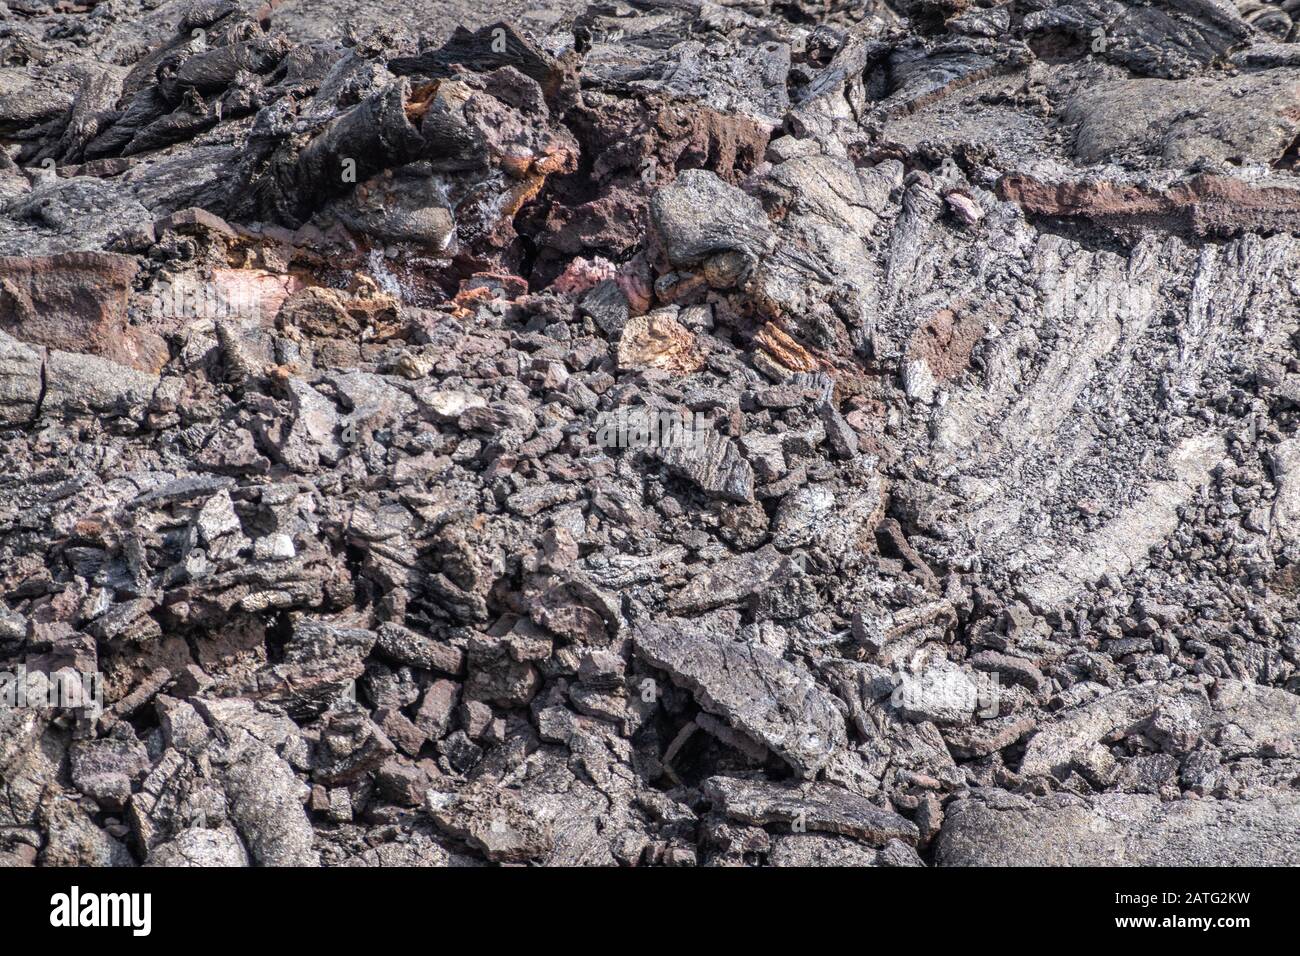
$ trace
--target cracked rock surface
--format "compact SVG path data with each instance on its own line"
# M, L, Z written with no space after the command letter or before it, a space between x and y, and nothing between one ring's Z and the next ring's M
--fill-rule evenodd
M228 0L7 1L0 39L0 862L17 865L282 866L675 865L859 866L1300 864L1300 52L1292 0L969 0L788 3L657 0L483 6ZM33 693L64 675L92 696L50 707Z

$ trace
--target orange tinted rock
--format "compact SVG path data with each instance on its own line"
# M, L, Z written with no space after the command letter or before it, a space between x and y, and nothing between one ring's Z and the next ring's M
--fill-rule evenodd
M696 336L665 311L630 318L623 331L618 348L618 362L621 369L654 368L680 373L690 373L702 367L704 359L696 344Z
M821 366L811 353L788 334L776 325L769 321L755 336L754 340L756 345L765 352L767 356L791 373L817 371Z
M276 322L282 328L295 327L307 336L338 337L352 337L359 334L360 328L344 307L337 290L320 287L312 287L300 291L286 300L278 312Z
M310 338L339 339L358 339L364 330L370 329L370 339L383 340L395 334L399 304L394 297L379 290L372 280L360 276L350 292L322 287L303 288L284 300L274 320L281 329L292 329Z
M485 272L481 272L461 281L460 288L454 300L457 305L467 306L480 301L491 301L495 299L514 300L528 293L527 281L516 275Z

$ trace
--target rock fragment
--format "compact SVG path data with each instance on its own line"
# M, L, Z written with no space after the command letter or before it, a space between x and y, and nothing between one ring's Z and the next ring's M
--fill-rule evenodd
M714 777L704 782L703 792L713 803L715 809L732 818L752 825L794 824L806 830L840 834L878 847L895 839L914 844L918 831L913 824L892 811L881 809L859 795L825 784L792 786L742 780L737 778Z
M1109 793L1084 800L1063 795L1035 800L1009 795L996 801L983 801L979 796L950 805L938 840L937 861L940 866L1036 865L1041 866L1202 866L1215 862L1225 865L1295 865L1299 808L1294 797L1280 794L1255 800L1231 801L1182 800L1167 804L1149 795Z
M703 708L723 718L782 757L802 776L811 777L846 741L844 722L831 696L817 686L811 674L764 649L736 639L734 619L725 615L691 620L682 619L639 626L633 636L637 651L648 663L665 670L692 693Z

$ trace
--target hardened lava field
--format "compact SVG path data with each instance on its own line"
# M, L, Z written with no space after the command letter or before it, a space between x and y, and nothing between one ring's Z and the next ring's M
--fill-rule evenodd
M0 29L0 862L22 865L1179 865L1300 863L1300 153L1300 53L1290 0L1051 0L732 3L688 0L511 5L4 0Z

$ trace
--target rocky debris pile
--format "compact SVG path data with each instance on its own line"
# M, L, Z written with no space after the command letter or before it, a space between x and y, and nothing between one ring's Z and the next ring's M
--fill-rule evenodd
M1300 63L1287 6L1181 0L1002 4L597 4L536 33L505 21L411 37L393 17L309 32L288 12L233 0L77 6L25 0L0 36L0 859L51 865L757 865L1300 863L1300 258L1297 254ZM27 690L67 675L90 677L91 698L44 707Z

